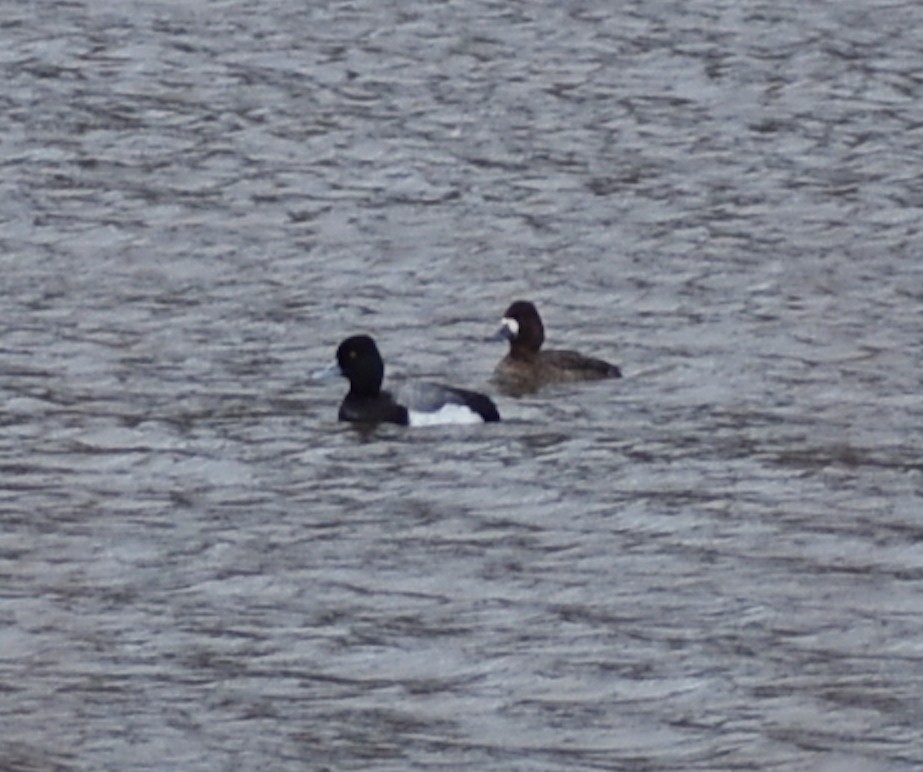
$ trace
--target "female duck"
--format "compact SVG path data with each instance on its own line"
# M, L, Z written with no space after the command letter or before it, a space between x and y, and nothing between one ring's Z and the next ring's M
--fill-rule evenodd
M490 398L481 393L430 382L408 384L397 397L381 388L384 375L384 363L374 340L366 335L358 335L345 339L336 350L337 363L318 375L323 378L339 374L349 380L350 388L339 409L338 420L363 423L378 423L385 422L412 426L452 423L474 423L500 421L499 412Z
M516 393L530 393L547 384L621 377L621 371L616 365L569 350L540 350L544 341L544 327L535 305L529 301L519 300L510 305L504 314L497 337L507 339L510 344L509 352L498 364L495 370L495 380L508 391Z

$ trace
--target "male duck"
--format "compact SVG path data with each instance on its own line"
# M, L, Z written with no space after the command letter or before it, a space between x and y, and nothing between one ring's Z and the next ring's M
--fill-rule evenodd
M375 341L369 335L358 335L347 338L339 346L336 353L336 364L319 374L322 378L339 374L349 379L350 389L339 407L338 420L363 423L378 423L385 422L411 426L459 423L495 422L500 420L499 412L490 398L478 392L430 382L408 384L396 395L381 389L384 375L384 364Z

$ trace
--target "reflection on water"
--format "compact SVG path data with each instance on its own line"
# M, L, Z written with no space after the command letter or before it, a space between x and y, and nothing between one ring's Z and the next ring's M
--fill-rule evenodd
M7 11L0 223L3 305L0 309L0 523L1 758L5 769L590 769L915 769L920 767L922 466L920 200L919 7L909 3L878 12L857 1L747 6L710 2L608 5L277 3L22 6ZM521 295L539 303L555 341L622 364L623 380L562 386L516 399L500 395L501 425L362 432L334 420L341 393L308 380L347 333L373 332L393 372L484 386L503 350L486 342L501 309Z

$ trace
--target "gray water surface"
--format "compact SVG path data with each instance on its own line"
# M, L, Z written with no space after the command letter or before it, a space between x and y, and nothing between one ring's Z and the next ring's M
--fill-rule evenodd
M915 770L923 767L923 238L923 7L913 2L490 2L62 2L3 4L0 55L0 764L2 770ZM392 374L433 377L492 392L506 421L492 426L362 432L334 420L346 384L316 386L307 375L328 363L343 336L374 333ZM620 363L623 380L569 385L519 399L496 393L488 381L503 348L486 340L509 301L532 298L544 314L549 342Z

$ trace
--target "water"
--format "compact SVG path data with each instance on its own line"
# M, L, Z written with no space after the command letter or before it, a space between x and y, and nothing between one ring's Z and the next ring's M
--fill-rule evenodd
M917 3L580 2L277 2L5 3L3 14L0 209L0 523L0 766L5 770L347 769L908 770L923 767L923 477L921 191L923 156L923 12ZM373 332L391 370L484 388L502 350L484 340L515 297L535 299L544 314L550 345L573 346L622 365L623 381L570 385L518 400L496 394L505 422L495 426L361 432L334 421L343 388L309 383L347 333Z

